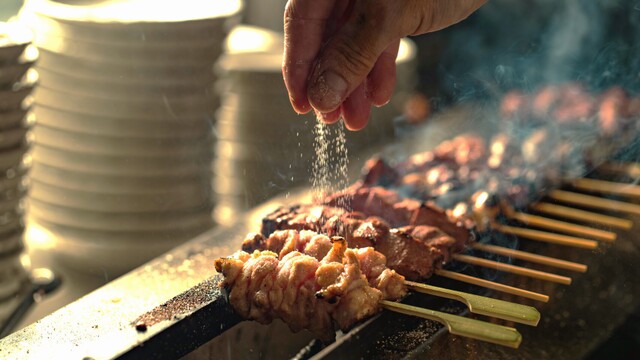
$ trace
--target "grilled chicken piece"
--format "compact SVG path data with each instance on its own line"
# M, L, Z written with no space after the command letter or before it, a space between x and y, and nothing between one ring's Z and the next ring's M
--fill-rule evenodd
M371 249L354 250L347 248L345 239L334 239L332 246L326 255L321 259L295 251L289 252L279 260L276 254L270 251L256 251L250 254L241 250L229 257L217 259L214 263L216 270L225 277L221 285L228 288L230 304L240 316L267 324L276 318L282 319L294 332L307 329L324 342L330 342L335 336L336 326L344 332L357 323L372 316L380 311L379 301L383 299L396 300L405 295L404 278L380 264L385 258ZM315 238L309 234L305 238ZM372 285L380 286L380 290ZM369 280L366 275L372 276Z

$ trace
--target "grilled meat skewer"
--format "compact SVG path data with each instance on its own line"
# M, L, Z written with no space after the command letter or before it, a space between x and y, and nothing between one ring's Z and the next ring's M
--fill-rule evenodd
M335 336L336 325L341 330L347 330L357 323L374 315L383 309L379 304L381 300L397 300L406 294L404 278L393 271L384 267L384 256L371 249L349 249L343 239L334 238L331 247L321 259L294 250L279 259L275 253L268 251L257 251L250 253L239 251L229 257L217 259L215 263L216 270L224 275L223 285L229 290L229 301L239 316L266 324L277 318L282 319L294 332L307 329L324 342L331 342ZM383 291L370 284L381 286Z
M263 221L262 234L251 234L243 243L243 251L266 250L274 251L281 256L295 250L321 257L329 246L325 243L320 245L318 237L309 237L310 231L318 232L332 236L343 236L351 248L373 247L386 257L386 265L411 280L425 279L430 277L434 271L450 260L453 254L462 251L471 237L466 237L463 242L457 240L436 227L425 225L409 225L394 229L384 220L375 216L367 216L359 212L349 212L343 209L327 206L308 206L283 207L266 216Z

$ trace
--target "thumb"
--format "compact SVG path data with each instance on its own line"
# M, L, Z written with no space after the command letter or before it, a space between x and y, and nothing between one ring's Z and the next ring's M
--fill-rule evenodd
M307 93L309 102L315 109L325 113L335 110L365 79L374 66L379 56L394 39L390 31L385 31L388 20L388 13L358 5L366 2L357 1L355 6L346 23L326 42L317 58L315 65L309 77Z

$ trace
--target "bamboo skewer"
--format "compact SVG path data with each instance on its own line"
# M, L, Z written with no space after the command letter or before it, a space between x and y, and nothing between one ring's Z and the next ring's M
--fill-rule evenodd
M616 240L618 234L611 232L566 222L529 214L516 212L510 215L510 218L514 219L529 225L579 236L586 236L601 240L610 242Z
M574 247L589 249L593 249L597 248L598 244L596 241L580 238L564 235L535 230L503 225L496 225L496 230L503 233L522 237L533 240Z
M448 278L454 280L502 292L546 303L549 301L549 296L542 294L518 288L479 278L446 270L439 269L434 271L436 275Z
M597 169L609 172L623 174L627 175L631 177L640 177L640 164L631 162L611 162L604 164Z
M548 214L573 220L586 221L603 225L605 225L621 229L628 230L632 228L633 222L627 219L619 218L592 212L582 210L563 206L549 203L537 203L530 206L532 210Z
M599 197L581 194L560 190L553 190L547 195L552 199L576 205L579 205L591 208L614 211L640 215L640 205L620 201L605 199Z
M522 340L522 336L516 329L508 327L436 311L385 300L381 300L380 305L386 309L407 315L415 316L439 322L446 326L451 334L472 338L483 341L501 345L513 348L518 348Z
M636 198L640 198L640 186L632 184L628 184L608 181L593 179L588 179L585 178L581 179L575 179L570 182L572 186L580 190L589 191Z
M534 254L527 252L494 245L479 243L475 243L470 246L474 249L485 252L497 254L514 258L530 262L549 266L583 273L587 271L588 267L583 264L568 261L546 256Z
M540 319L540 314L538 310L533 307L481 296L420 283L409 281L405 281L406 286L413 291L460 301L466 304L470 312L529 325L536 326Z
M522 267L498 262L481 258L479 258L467 255L455 254L451 257L457 261L463 262L469 264L495 269L501 271L534 278L566 285L571 285L572 279L568 277Z

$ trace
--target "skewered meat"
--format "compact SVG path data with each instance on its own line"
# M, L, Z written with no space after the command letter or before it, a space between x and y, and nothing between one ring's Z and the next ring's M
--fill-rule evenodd
M336 242L331 240L328 236L305 230L299 232L295 230L279 230L266 237L256 233L249 234L243 242L242 251L249 252L258 250L262 251L267 250L277 253L280 258L284 258L287 254L296 251L312 256L318 260L327 259L331 251L335 254ZM384 299L396 299L403 296L405 292L403 282L405 277L398 275L388 263L385 254L370 246L358 248L344 240L344 246L354 249L361 265L361 270L372 286L382 291ZM386 237L381 239L386 241Z
M629 98L625 91L621 88L616 86L610 88L598 95L590 93L579 83L568 83L556 85L546 85L533 94L525 94L516 90L509 92L503 97L501 105L501 113L504 119L517 119L521 122L532 124L543 125L553 123L558 125L562 128L580 126L585 126L591 131L597 131L599 137L608 137L620 134L629 123L628 119L638 115L638 111L629 111L635 100Z
M341 207L351 211L356 211L366 215L378 217L388 222L390 226L396 228L408 225L426 225L438 228L455 239L458 243L463 244L473 240L475 236L472 231L474 226L473 220L465 215L457 216L451 212L445 211L431 202L424 202L413 199L404 199L395 191L379 187L367 187L358 182L350 187L327 197L322 203L334 207Z
M236 312L242 317L264 323L269 323L275 318L279 318L289 325L292 331L309 330L320 339L326 342L331 341L335 335L335 325L342 330L347 330L357 323L372 316L380 311L379 301L385 299L396 300L405 294L404 278L380 265L383 257L374 251L366 249L357 250L348 249L344 240L334 238L331 249L321 260L297 251L291 251L279 260L275 253L268 251L256 251L250 254L241 250L229 257L217 259L215 263L216 270L224 275L223 285L229 290L229 300ZM371 283L382 288L385 292L371 285Z
M386 257L386 266L412 280L429 278L435 270L451 259L451 255L464 249L466 242L457 240L435 227L423 225L411 225L392 230L384 220L377 217L363 218L360 213L353 216L346 212L327 220L324 224L315 223L308 226L318 228L320 232L332 236L340 236L345 238L350 248L358 248L373 247ZM261 235L253 234L246 238L242 247L243 251L268 250L278 253L281 257L292 251L301 251L319 258L325 254L315 249L328 249L329 238L310 234L316 233L282 229L295 229L300 227L296 222L279 221L273 217L281 217L287 208L282 208L266 216L264 223L272 223L271 219L278 221L280 231L268 232L273 226L263 227ZM287 218L294 219L306 218L300 211L305 207L293 207L288 209L292 214ZM325 212L338 212L328 208Z

